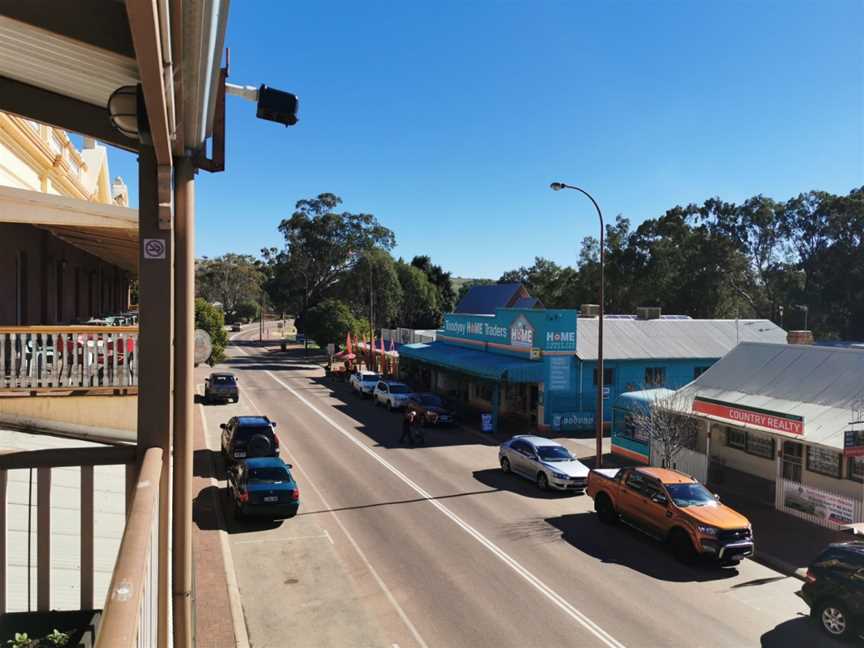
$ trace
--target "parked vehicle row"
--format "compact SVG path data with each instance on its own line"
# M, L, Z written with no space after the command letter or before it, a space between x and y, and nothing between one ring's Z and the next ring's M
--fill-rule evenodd
M405 383L393 380L386 380L379 373L363 370L356 370L350 376L348 381L354 393L359 396L372 399L374 404L386 407L389 411L402 410L409 410L414 411L420 424L424 426L449 425L455 423L455 414L442 397L430 392L415 392Z

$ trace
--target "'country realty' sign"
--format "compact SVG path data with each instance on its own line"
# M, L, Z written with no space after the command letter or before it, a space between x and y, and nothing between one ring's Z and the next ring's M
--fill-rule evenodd
M803 417L735 404L728 403L703 397L695 397L691 410L745 425L752 425L775 431L798 435L804 435L804 421Z

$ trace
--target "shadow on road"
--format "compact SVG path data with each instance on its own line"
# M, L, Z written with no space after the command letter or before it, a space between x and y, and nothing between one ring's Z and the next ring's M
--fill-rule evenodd
M194 451L193 456L193 475L196 477L209 478L213 478L219 481L224 481L226 477L224 462L221 452L207 449L199 449Z
M342 507L338 507L309 511L301 511L297 516L346 511L353 511L365 509L397 505L419 503L434 500L441 500L457 498L499 492L495 489L490 489L445 495L428 498L416 498L401 500L374 503Z
M216 486L208 486L201 490L198 495L193 501L193 522L202 530L223 530L231 534L246 533L279 528L285 520L279 519L274 520L265 518L245 518L239 521L235 518L229 497L226 488L220 488Z
M764 648L781 648L814 647L827 648L853 645L833 639L823 632L806 616L799 616L779 624L771 630L762 635L760 645Z
M721 580L736 576L739 572L734 568L722 568L712 563L706 562L690 566L682 564L675 559L664 545L649 537L623 525L612 527L602 524L594 513L586 512L547 518L546 522L562 532L561 538L582 552L598 559L605 563L622 565L656 579L674 582L697 582Z
M561 499L574 497L573 493L552 490L546 491L541 490L537 485L528 479L512 473L505 473L497 467L473 472L473 477L479 482L496 490L509 491L527 497L541 499Z

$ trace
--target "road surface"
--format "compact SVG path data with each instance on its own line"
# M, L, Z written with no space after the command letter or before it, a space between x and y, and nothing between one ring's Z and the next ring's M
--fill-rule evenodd
M497 447L478 434L457 429L429 431L424 448L400 447L400 417L352 395L346 385L324 377L322 368L277 351L278 345L258 346L256 329L237 334L222 369L234 370L240 379L240 403L199 407L210 449L219 450L219 424L234 415L260 413L277 420L283 458L292 465L301 490L300 515L280 523L238 522L231 516L221 481L228 536L250 642L256 648L291 646L447 647L604 646L608 648L666 646L831 646L808 620L804 603L795 595L801 583L749 560L734 569L679 565L661 545L625 527L606 527L597 522L589 497L539 492L533 484L497 469ZM576 454L591 455L591 447L567 440ZM221 461L212 453L218 479Z

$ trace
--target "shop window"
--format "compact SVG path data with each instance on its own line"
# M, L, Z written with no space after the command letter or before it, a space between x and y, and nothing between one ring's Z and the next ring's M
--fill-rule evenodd
M802 444L790 441L783 441L782 466L783 478L800 483L802 479L802 466L803 448Z
M614 368L604 368L604 386L610 386L614 384ZM593 385L597 387L597 374L598 372L596 368L593 371Z
M694 367L693 376L694 380L700 377L703 373L709 369L709 367L707 366L696 366L698 367Z
M864 457L851 457L848 459L847 470L847 478L854 481L860 482L864 482Z
M732 428L726 428L726 442L727 446L746 451L747 447L746 440L746 431Z
M666 383L666 371L665 367L646 367L645 372L645 386L664 386Z
M816 473L821 474L839 479L841 477L842 463L842 453L827 449L814 446L807 446L807 470Z

